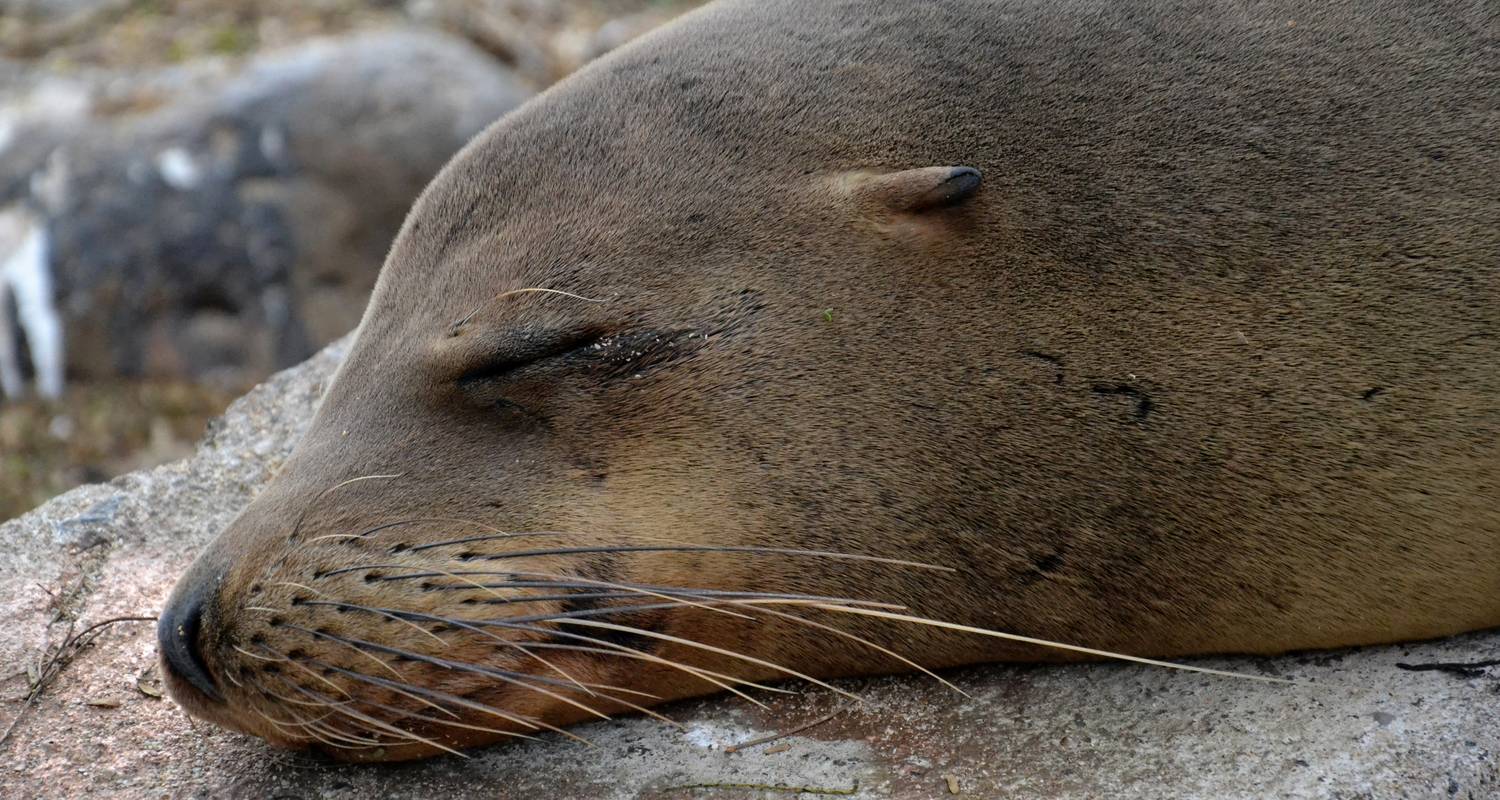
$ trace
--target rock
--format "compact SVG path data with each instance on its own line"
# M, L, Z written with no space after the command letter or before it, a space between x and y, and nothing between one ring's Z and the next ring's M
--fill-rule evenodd
M595 3L559 3L554 0L406 0L405 10L411 20L449 30L468 39L539 86L549 85L603 54L656 27L698 4L695 0L611 0Z
M73 18L95 13L105 8L120 5L120 0L0 0L0 16L11 18L18 18L47 21Z
M697 784L745 784L845 791L858 786L852 798L950 798L949 778L964 797L1131 798L1492 798L1500 795L1500 668L1410 671L1397 665L1500 660L1500 632L1420 644L1272 658L1204 659L1203 666L1294 680L1295 686L1235 680L1123 664L972 668L948 674L969 698L914 676L843 682L867 702L777 743L730 754L724 747L818 720L843 702L823 691L767 699L769 712L725 696L666 708L684 730L637 718L577 727L597 750L556 737L413 765L360 767L332 765L273 751L259 741L188 722L173 706L135 687L153 685L154 634L150 624L118 623L81 654L17 726L0 765L0 797L185 797L584 798L602 800L720 796L708 790L672 789ZM286 457L345 347L342 342L236 401L190 460L71 492L0 528L0 663L20 671L69 628L117 616L154 613L193 554L232 518ZM0 703L0 731L23 705ZM100 697L119 698L120 707L104 710L87 704ZM23 681L6 675L5 694L23 694ZM750 796L720 788L723 797Z
M81 377L188 376L242 384L298 362L355 325L390 242L416 195L450 156L480 129L524 100L530 92L505 68L462 40L440 34L396 29L317 40L252 58L239 67L224 59L137 76L99 75L32 79L30 91L0 109L0 270L0 327L23 332L39 383L59 368L45 353L49 320L60 330L69 374ZM55 302L44 309L18 303L17 319L7 322L6 292L24 298L13 275L44 276ZM29 240L42 258L8 264Z

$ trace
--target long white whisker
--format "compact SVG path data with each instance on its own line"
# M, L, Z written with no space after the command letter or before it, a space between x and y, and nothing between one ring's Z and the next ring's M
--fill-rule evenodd
M815 608L929 626L1084 654L1099 657L1184 671L1271 683L1292 684L1291 680L1212 669L1129 655L981 628L874 609L848 607L829 604L811 604Z

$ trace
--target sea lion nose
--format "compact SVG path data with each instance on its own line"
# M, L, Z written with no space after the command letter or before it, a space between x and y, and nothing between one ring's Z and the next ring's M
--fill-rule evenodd
M157 628L159 650L168 669L213 701L222 701L222 696L202 656L199 641L203 614L209 590L199 589L176 598L161 614Z

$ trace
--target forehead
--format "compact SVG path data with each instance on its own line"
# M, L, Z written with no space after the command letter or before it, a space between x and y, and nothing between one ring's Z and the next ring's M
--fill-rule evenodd
M511 162L494 148L480 154L466 154L437 180L413 210L384 267L370 306L429 327L453 321L497 294L522 289L550 289L594 297L646 298L662 292L691 293L693 287L728 280L753 281L754 263L746 237L775 223L747 217L748 209L765 208L765 203L748 204L724 191L709 197L698 191L700 183L652 179L646 171L631 171L628 164L612 163L598 171L613 180L569 181L570 166L522 168L535 181L515 181Z
M724 53L686 32L604 58L539 96L480 135L444 169L418 201L393 248L372 302L396 306L402 313L438 320L495 293L520 288L551 288L579 292L641 292L707 278L714 269L753 270L753 265L725 254L763 252L783 221L797 222L787 203L809 173L840 167L829 161L830 140L796 124L767 125L768 104L785 114L786 80L773 80L751 52ZM814 102L819 120L848 114Z

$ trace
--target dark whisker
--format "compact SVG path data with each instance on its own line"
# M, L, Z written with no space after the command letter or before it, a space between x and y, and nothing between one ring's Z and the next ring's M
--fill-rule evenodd
M755 592L671 587L658 585L622 583L618 585L670 596L681 594L707 599L727 598L740 599L797 600L840 603L881 608L901 609L905 607L896 604L837 597L792 593ZM539 602L575 601L580 600L638 598L641 592L575 592L564 594L540 595L522 595L514 597L487 598L479 602L489 605L516 605ZM476 588L491 589L549 588L568 588L587 589L595 587L578 583L531 581L508 581L495 583L434 584L423 588L434 591L471 591ZM384 576L375 580L398 580L421 577L444 577L436 573L396 576Z
M286 623L287 628L312 635L321 638L326 638L378 663L397 676L398 681L406 682L406 677L392 668L387 664L374 656L351 643L328 637L324 637L320 632L290 623ZM450 711L419 697L412 695L407 695L411 699L424 704L440 712L455 716ZM394 690L404 694L400 690Z
M341 637L328 633L313 631L314 636L338 641L342 641L372 650L398 656L443 668L487 676L516 687L540 693L576 707L602 719L610 719L606 715L584 704L562 696L543 687L542 685L569 688L570 684L540 676L503 670L439 658L404 649L346 637Z
M479 535L413 546L406 548L406 552L417 552L444 546L453 546L477 542L515 539L513 538L554 536L561 537L576 537L584 534L564 531L535 531L511 532L490 528L494 533L486 535Z
M556 672L575 685L584 689L586 693L592 694L583 683L564 670L528 650L523 643L506 639L474 625L455 620L448 620L447 623L474 632L492 639L504 645L518 650L536 660L544 666ZM388 665L350 643L341 641L340 643L352 648L389 669ZM337 603L329 601L303 601L303 605L337 605ZM288 627L318 636L319 632L294 625L288 625ZM394 617L401 621L413 625L410 621ZM404 676L397 674L398 678L404 680Z
M346 707L338 707L337 712L366 725L382 729L393 735L415 742L419 742L465 758L469 757L453 748L444 745L436 741L388 723L354 709ZM317 696L303 687L295 686L297 690L309 696ZM382 744L377 739L374 744Z
M519 624L501 621L485 621L484 625L535 633L550 637L559 637L601 646L627 657L635 657L656 663L660 663L688 673L730 692L761 708L767 708L764 704L730 685L706 676L712 675L725 678L739 684L774 693L789 694L794 692L767 686L748 680L731 676L723 676L718 673L665 659L634 648L578 633L525 624ZM379 615L393 614L430 621L448 622L444 617L393 609L378 609L348 604L342 604L349 608ZM528 647L536 648L557 647L549 642L527 642Z
M465 723L457 721L456 714L454 720L441 719L369 700L361 700L360 704L391 713L401 715L402 719L414 719L445 726L490 733L535 741L540 741L537 737L522 733L497 729Z
M579 640L597 642L600 646L581 645L552 642L534 642L533 647L598 654L664 664L687 672L691 675L742 697L762 708L766 706L736 690L729 684L737 684L773 693L792 695L795 691L769 686L704 668L685 665L607 641L558 631L557 635Z
M390 529L421 524L447 523L465 525L481 528L493 533L475 538L479 540L489 540L564 535L570 534L555 532L508 532L484 523L463 518L440 517L408 518L407 519L381 524L353 534L328 534L308 540L308 544L327 539L339 539L344 540L365 538ZM414 550L419 548L413 547L405 549Z
M403 687L399 687L388 680L349 670L321 662L314 662L325 668L345 675L354 680L390 689L403 688L453 705L488 714L531 729L544 728L590 746L595 746L586 739L540 720L508 713L488 705L437 690L408 684Z
M342 745L329 740L312 727L312 723L305 720L290 723L277 720L266 713L258 707L252 706L251 711L265 720L283 734L296 741L307 741L309 737L329 746L344 749L360 749L346 744Z
M477 560L503 560L517 558L560 555L621 553L676 552L729 553L757 555L782 555L824 558L878 563L949 572L956 572L954 568L905 560L858 554L775 547L693 545L619 545L557 548L526 550L476 556ZM424 544L407 549L413 552L454 544L482 541L487 537L471 537L467 539Z
M250 642L264 651L280 657L280 662L300 670L315 679L321 681L348 698L348 694L344 689L296 660L265 645L252 642Z
M654 631L595 620L581 619L561 619L562 624L587 626L633 634L654 638L739 659L801 679L847 697L857 702L864 703L863 699L858 696L812 676L766 660L685 638Z
M964 697L969 697L968 693L917 662L870 640L839 628L785 612L765 607L753 601L737 603L740 607L753 607L757 610L795 623L825 631L843 638L851 640L889 656L925 674Z
M542 622L567 619L574 619L625 613L698 607L675 603L664 603L638 604L584 609L546 614L540 614L510 618L501 621L513 623ZM483 624L491 621L485 620L478 623Z
M684 604L702 608L726 615L748 620L753 618L728 609L661 594L647 589L639 589L621 584L572 576L561 576L549 573L510 571L505 572L487 571L446 571L436 570L429 574L408 575L403 577L447 577L468 583L476 588L480 588L478 582L467 580L466 575L498 575L530 577L554 580L568 578L589 588L606 588L621 589L668 600L677 599ZM355 571L379 569L415 569L409 566L397 564L366 564L323 573L323 578ZM369 581L399 579L404 576L366 576ZM489 590L498 597L498 593Z

